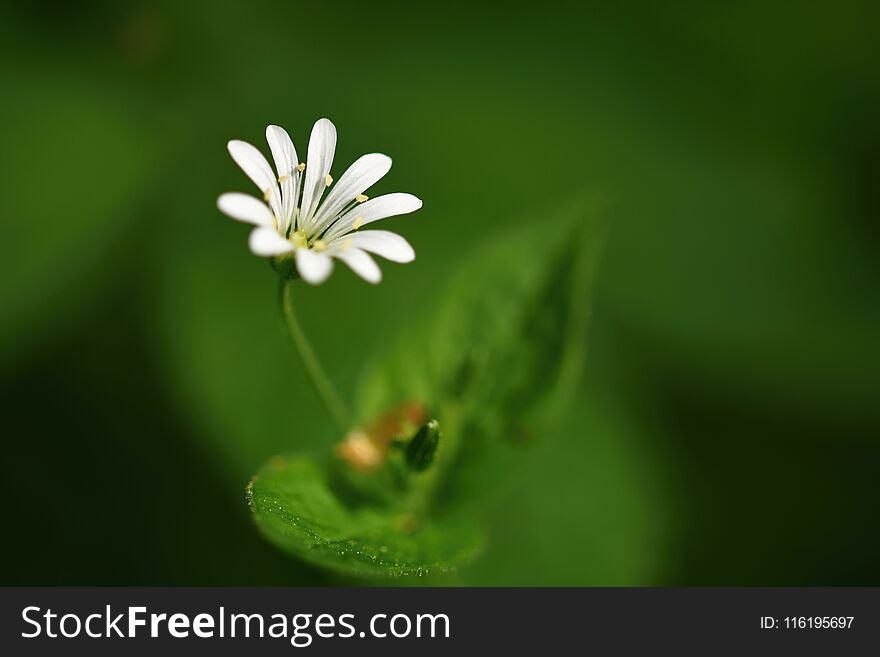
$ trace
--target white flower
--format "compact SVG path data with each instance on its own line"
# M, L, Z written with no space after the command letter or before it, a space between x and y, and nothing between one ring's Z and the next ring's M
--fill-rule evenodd
M257 256L274 258L295 257L297 270L303 279L312 284L322 283L332 272L334 258L344 261L354 272L369 282L378 284L382 274L369 252L402 264L416 258L413 249L403 237L385 230L358 231L362 226L384 218L413 212L422 206L421 200L411 194L393 193L370 199L363 193L390 170L391 158L374 152L360 157L346 170L334 185L330 173L336 146L336 128L329 119L320 119L314 125L309 142L307 162L301 164L289 135L283 128L273 125L267 127L266 136L274 161L277 175L257 148L246 142L233 140L228 143L228 150L235 161L263 193L263 200L241 193L225 193L218 198L218 209L234 219L255 225L249 240L250 249Z

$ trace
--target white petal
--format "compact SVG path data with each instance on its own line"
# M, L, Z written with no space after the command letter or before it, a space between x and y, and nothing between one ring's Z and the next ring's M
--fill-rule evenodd
M291 244L285 239L273 228L260 227L253 230L250 235L249 242L250 250L256 255L262 257L270 257L282 255L290 252L293 248Z
M276 178L270 166L264 156L253 146L246 142L238 140L228 141L228 150L234 160L267 198L270 206L276 215L280 215L281 211L279 191Z
M318 253L312 250L305 248L299 248L296 252L296 262L298 271L304 280L312 284L319 284L326 280L332 271L333 265L332 260L326 253Z
M337 250L342 251L348 248L359 249L373 253L395 262L406 263L415 260L415 253L410 244L401 236L395 233L381 230L370 230L366 231L353 233L338 238L327 247L335 256Z
M354 230L355 226L359 227L384 218L413 212L422 207L422 201L413 195L405 193L392 193L371 199L354 207L340 218L330 229L323 239L328 242L339 236Z
M354 248L347 248L332 252L332 255L346 263L355 273L368 282L375 284L380 282L382 277L381 271L375 261L364 251Z
M259 226L273 228L275 224L275 217L265 203L250 195L239 193L225 193L218 198L217 205L220 211L234 219Z
M289 225L289 221L296 202L300 173L295 167L300 163L293 143L287 132L279 126L271 125L266 128L266 137L275 163L277 175L281 186L283 224L282 229L286 230Z
M328 226L348 204L355 202L356 197L368 189L390 171L392 163L390 158L382 154L373 153L362 156L351 165L332 188L316 213L313 230L317 235Z
M282 127L275 125L271 125L266 128L266 138L273 156L278 176L288 175L299 163L294 145L289 135Z
M335 152L337 136L335 126L327 118L319 120L314 124L309 141L301 208L301 221L307 233L311 234L309 230L311 218L326 187L326 177L330 172Z

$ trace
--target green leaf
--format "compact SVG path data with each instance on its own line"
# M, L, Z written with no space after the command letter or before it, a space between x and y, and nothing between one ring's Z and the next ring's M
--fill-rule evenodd
M467 499L475 501L500 484L528 450L529 443L547 433L576 388L583 361L591 299L591 289L602 236L598 200L585 196L556 214L545 215L509 232L478 252L453 281L438 311L415 327L409 325L391 353L380 357L359 388L359 416L366 420L407 398L427 403L445 431L438 458L446 472L436 491L448 506Z
M590 360L589 380L567 412L554 435L531 451L529 460L508 495L486 515L490 540L480 560L460 570L461 583L470 586L640 586L656 584L665 559L677 549L670 535L670 510L673 473L657 465L662 454L650 446L666 444L660 429L629 417L626 406L609 391L609 369L596 358Z
M333 469L304 456L294 456L287 459L279 457L272 460L254 477L248 490L248 500L257 525L273 543L290 553L314 564L357 576L400 576L447 572L473 557L482 547L482 535L473 524L451 519L418 520L412 514L395 508L369 506L350 500L351 494L340 479L333 477Z

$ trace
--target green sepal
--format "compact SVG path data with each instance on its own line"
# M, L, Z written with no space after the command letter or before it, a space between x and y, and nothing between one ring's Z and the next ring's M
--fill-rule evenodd
M269 259L269 264L276 273L284 279L289 280L297 280L301 278L296 268L293 254Z

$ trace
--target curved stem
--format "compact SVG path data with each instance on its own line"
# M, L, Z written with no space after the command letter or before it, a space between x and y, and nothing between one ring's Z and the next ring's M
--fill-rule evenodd
M350 427L348 410L324 370L296 318L290 293L291 281L281 278L279 288L279 302L286 326L306 372L316 392L341 431L346 432Z

